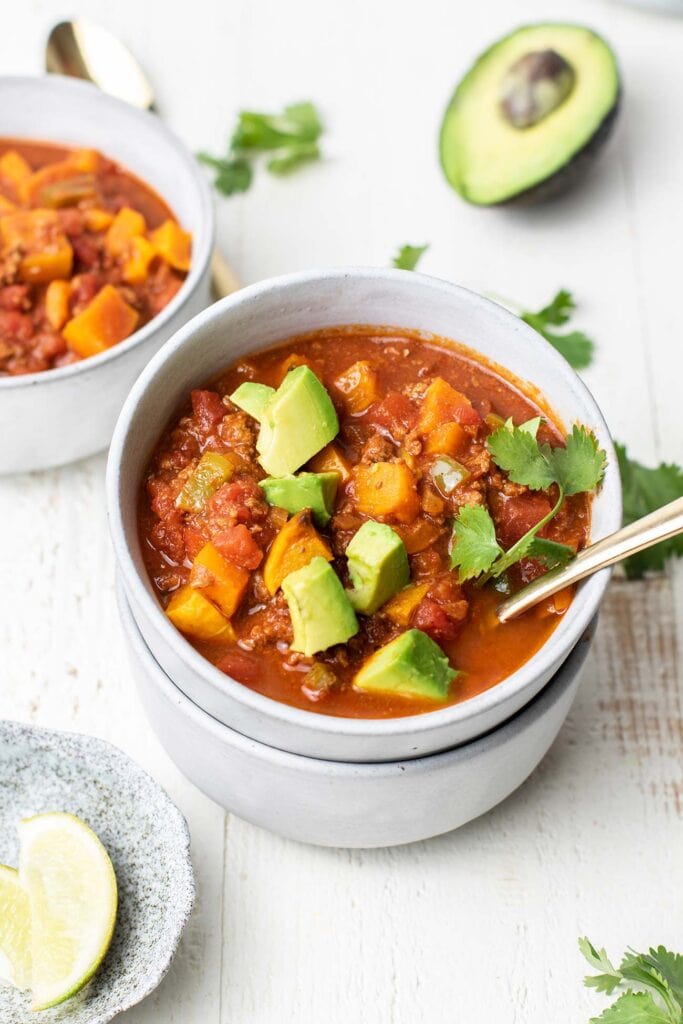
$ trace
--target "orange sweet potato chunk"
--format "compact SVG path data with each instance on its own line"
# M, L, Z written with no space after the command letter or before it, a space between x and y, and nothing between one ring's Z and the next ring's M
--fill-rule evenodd
M429 583L408 585L387 602L382 609L382 613L397 625L407 627L410 623L413 613L429 589Z
M250 574L223 557L213 544L209 542L203 546L194 560L189 581L193 587L200 589L202 594L215 604L226 618L231 618L237 609L243 597L249 582Z
M5 178L9 181L16 187L31 176L32 170L25 158L15 150L8 150L0 156L0 176Z
M182 633L195 639L211 642L234 642L235 634L230 623L216 607L201 592L190 585L186 584L173 593L166 609L166 615Z
M356 504L359 511L371 517L391 518L401 523L411 523L417 516L420 505L414 474L404 462L378 462L371 465L360 465L355 468L353 474Z
M146 221L140 212L129 207L123 207L116 215L107 231L105 242L106 251L115 258L126 256L129 251L133 237L144 235L146 228Z
M453 420L455 409L465 406L471 406L470 400L440 377L436 377L430 384L423 398L417 428L420 434L425 435L430 433L443 424Z
M150 240L159 256L175 269L185 272L189 271L191 260L191 235L183 230L174 220L168 219L158 228L150 233Z
M71 285L67 280L55 279L49 283L45 295L45 315L51 327L56 331L60 331L69 317L69 303L71 291Z
M456 458L467 446L469 442L468 436L459 423L450 422L439 425L427 435L424 451L428 454L445 454Z
M363 412L381 397L378 374L367 360L360 360L353 364L334 381L334 386L344 397L344 402L348 412L354 414Z
M37 209L35 210L21 210L7 214L0 219L0 237L4 254L17 251L21 256L19 267L20 278L28 283L45 283L57 278L67 278L72 269L73 253L71 246L60 225L57 213L52 210Z
M348 481L351 475L351 465L335 443L332 442L327 445L315 456L308 463L308 471L316 473L335 472L339 475L341 483Z
M104 286L82 312L68 321L63 330L63 335L70 348L84 358L101 352L125 339L135 330L139 319L138 313L122 297L115 287L109 284Z
M131 239L129 249L123 264L123 279L130 284L141 284L148 278L150 264L157 254L154 246L143 236L135 236Z
M276 593L284 579L291 573L305 566L316 556L321 556L329 562L333 560L333 555L329 547L314 527L310 509L305 509L293 516L281 529L272 543L267 555L263 571L263 577L266 588L272 596Z

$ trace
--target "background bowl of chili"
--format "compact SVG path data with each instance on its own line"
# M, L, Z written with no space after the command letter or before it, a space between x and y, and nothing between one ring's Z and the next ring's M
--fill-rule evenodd
M419 841L454 830L492 809L516 790L543 759L558 733L574 701L596 625L591 623L559 670L541 693L512 718L484 736L449 751L406 760L380 763L343 763L284 752L244 736L213 718L182 694L156 662L140 634L120 585L116 592L132 670L145 713L164 748L185 776L219 805L254 824L291 839L316 845L350 848L386 847Z
M493 368L538 407L552 410L554 421L567 425L578 421L594 431L609 460L602 485L593 502L591 535L594 540L617 530L621 515L621 495L618 469L607 426L586 386L549 344L519 319L491 301L448 282L405 271L353 268L292 274L254 285L204 311L178 332L142 373L126 402L114 434L108 468L108 508L119 573L132 613L154 657L180 690L212 716L238 732L273 747L310 757L353 762L393 761L443 751L481 736L515 714L539 693L562 664L596 614L610 574L604 572L584 582L549 638L518 668L485 691L438 710L401 717L361 718L313 712L269 698L220 671L188 643L164 614L145 564L138 526L140 488L158 439L186 401L191 389L205 384L236 360L311 331L353 324L420 332L423 338L454 338L474 357Z
M134 108L106 94L87 83L52 75L42 78L0 77L0 140L11 139L26 143L52 143L72 148L96 150L113 160L158 196L192 238L191 266L178 291L158 313L123 341L87 359L39 372L0 376L0 473L19 472L67 464L107 447L117 415L132 384L150 358L182 324L209 302L209 263L214 237L214 215L210 191L195 158L155 115Z

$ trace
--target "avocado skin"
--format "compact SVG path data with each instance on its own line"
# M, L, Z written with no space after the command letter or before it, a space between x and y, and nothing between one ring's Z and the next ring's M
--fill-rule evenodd
M449 179L444 162L443 143L449 113L460 91L475 74L479 66L509 37L540 26L553 23L540 22L535 24L523 25L497 40L482 53L459 82L449 100L441 122L439 133L439 159L447 183L469 204L479 208L527 207L541 204L564 194L586 177L593 163L610 136L621 107L623 95L623 85L616 65L617 91L612 105L593 134L581 148L571 155L567 162L545 179L530 187L496 202L480 203L463 194ZM561 21L557 27L563 27Z
M620 85L614 104L594 133L585 145L569 159L567 163L548 178L534 186L497 203L487 204L487 208L506 208L538 205L558 197L567 192L586 177L594 165L595 159L611 134L616 120L621 108L623 89Z

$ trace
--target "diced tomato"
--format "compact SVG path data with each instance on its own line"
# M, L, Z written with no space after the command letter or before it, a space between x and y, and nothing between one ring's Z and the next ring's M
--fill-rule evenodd
M85 220L83 211L75 207L59 209L58 215L61 226L66 235L73 239L83 234L85 224Z
M256 658L244 651L237 649L227 652L217 663L217 667L227 675L246 685L253 685L257 682L262 671Z
M192 526L185 525L183 532L183 539L186 552L189 558L193 560L206 543L208 538L202 531Z
M29 286L25 284L13 284L0 288L0 309L8 311L20 311L26 308L29 301Z
M33 331L33 325L30 317L15 310L4 310L0 309L0 339L10 341L21 343L27 343L31 338Z
M202 432L208 435L222 420L226 412L221 398L216 392L207 390L194 390L191 394L191 398L193 414Z
M262 560L263 553L245 525L239 524L212 536L212 543L224 557L237 566L246 570L256 569Z
M153 545L167 556L173 563L182 564L185 559L185 551L182 515L178 510L174 510L154 525L150 535Z
M392 438L401 438L416 425L418 413L415 407L408 397L399 392L389 392L382 401L372 406L363 422L371 423L387 431Z
M445 610L433 599L425 596L418 606L413 615L411 625L423 631L429 635L437 642L453 639L459 632L460 624L449 617Z
M104 284L104 279L99 273L82 273L73 277L71 284L72 290L72 312L74 315L82 311L91 301Z
M551 511L551 505L549 500L543 493L530 492L517 496L508 496L501 494L491 494L490 503L497 530L498 537L502 545L507 548L515 543Z
M482 422L481 416L473 406L464 405L456 407L452 412L453 419L462 426L479 426Z
M49 361L62 354L66 351L67 347L66 342L62 335L56 332L43 332L34 338L34 352L39 358L43 358Z
M207 507L209 515L209 525L213 533L239 523L249 523L266 517L269 510L262 491L257 482L248 476L222 485L209 500Z
M91 238L86 235L79 235L70 239L74 255L74 259L77 266L84 271L89 271L98 268L100 264L100 251L96 242Z

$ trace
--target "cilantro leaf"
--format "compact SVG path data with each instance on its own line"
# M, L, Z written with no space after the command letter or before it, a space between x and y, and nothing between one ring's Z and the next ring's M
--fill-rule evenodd
M595 489L602 479L606 463L606 454L599 446L598 441L594 434L585 427L574 424L571 434L567 437L565 448L559 447L553 449L548 457L555 470L556 480L566 496Z
M505 471L513 482L527 486L534 490L545 490L557 481L553 468L526 424L521 426L500 427L489 436L487 446L496 464Z
M278 175L286 175L300 166L304 163L321 158L321 152L317 143L300 143L286 147L268 161L267 168L271 173Z
M218 191L227 196L247 190L251 185L255 160L262 153L272 153L266 165L270 172L277 175L286 175L305 163L321 158L321 153L318 141L323 131L323 125L317 110L310 101L288 105L281 114L268 114L245 110L239 114L237 125L232 135L228 153L223 159L204 152L198 154L198 160L216 170L214 185Z
M621 974L611 963L604 948L600 949L595 948L586 936L578 940L579 949L591 967L601 973L595 976L589 976L584 979L585 986L594 987L597 991L609 994L621 983Z
M453 533L453 542L450 554L451 566L459 569L459 580L463 582L489 570L497 558L503 553L496 539L494 522L485 506L463 506L454 522Z
M232 136L231 147L232 151L249 150L264 150L269 151L297 144L316 142L322 133L323 125L315 106L309 102L302 102L286 106L282 114L270 114L247 111L240 113L237 126Z
M656 467L649 468L630 458L625 447L617 442L616 448L623 489L623 522L625 526L683 495L683 469L677 465L661 463ZM662 571L669 557L683 557L683 535L660 543L625 560L624 567L628 578L639 578L649 571Z
M668 983L671 993L683 1009L683 955L670 952L665 947L661 946L650 949L648 954L640 954L641 961L657 971L662 978Z
M599 1017L591 1018L591 1024L673 1024L673 1020L668 1013L659 1007L649 993L627 991L610 1007L606 1008Z
M221 159L213 157L209 154L201 152L196 155L200 161L215 170L214 186L222 195L229 196L241 192L247 191L251 184L253 174L251 165L242 157Z
M397 254L393 259L392 263L395 268L414 271L421 257L430 245L415 246L407 244L400 248Z
M572 547L543 537L533 536L527 551L526 556L540 561L547 570L566 566L575 556L575 552Z
M571 293L562 288L555 296L550 303L537 312L523 311L520 315L525 322L539 333L558 350L574 369L584 369L592 363L594 343L585 333L576 330L563 334L549 330L550 327L563 326L568 322L575 308L575 304Z

